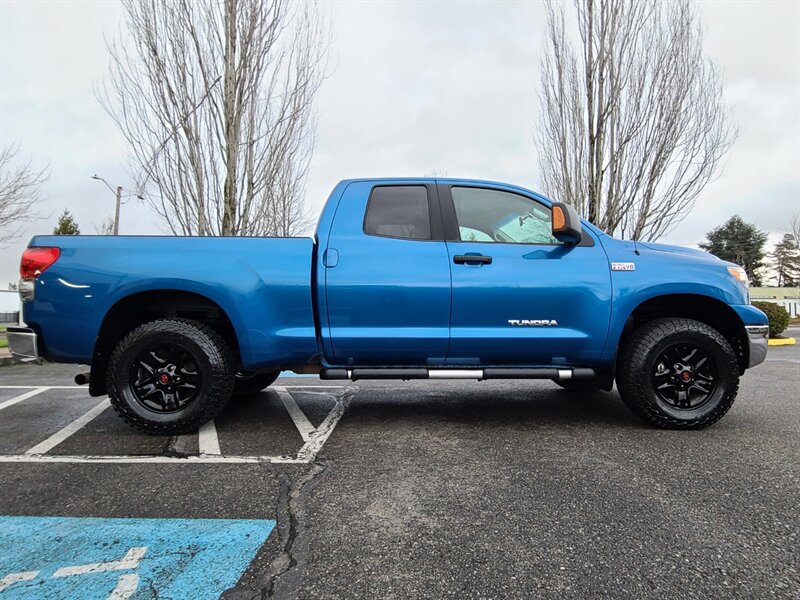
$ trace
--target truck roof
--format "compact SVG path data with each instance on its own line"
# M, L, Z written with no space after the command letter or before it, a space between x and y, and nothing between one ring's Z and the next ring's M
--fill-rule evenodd
M464 178L438 177L426 177L379 177L349 178L343 180L339 183L367 182L422 182L435 183L433 182L448 183L485 184L520 189L524 189L529 192L532 190L513 184L491 180L487 180Z
M531 194L551 205L554 201L550 198L529 188L513 184L490 180L473 179L465 178L433 177L373 177L371 178L352 178L341 180L337 187L344 186L350 183L362 182L394 184L399 183L444 183L454 185L460 184L475 185L488 185L495 188L504 189L513 192L520 192L524 194ZM606 235L606 233L585 219L581 218L583 225L588 227L598 235Z

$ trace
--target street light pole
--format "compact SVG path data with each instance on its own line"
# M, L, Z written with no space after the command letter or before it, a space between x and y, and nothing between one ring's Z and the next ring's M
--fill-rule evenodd
M119 235L120 208L122 199L122 186L117 186L116 190L103 178L95 174L90 178L103 182L109 190L115 193L116 204L115 205L115 213L113 227L113 235ZM133 196L141 200L145 199L139 194L134 194L130 194L125 198Z

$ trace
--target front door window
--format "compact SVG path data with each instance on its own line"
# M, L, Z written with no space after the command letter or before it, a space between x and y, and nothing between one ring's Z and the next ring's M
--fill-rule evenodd
M551 210L542 204L518 194L503 191L469 187L451 187L451 193L459 228L460 240L466 242L472 241L483 242L557 245L562 244L551 234Z

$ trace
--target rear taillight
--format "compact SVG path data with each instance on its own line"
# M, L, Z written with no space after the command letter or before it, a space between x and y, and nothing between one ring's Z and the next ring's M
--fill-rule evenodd
M23 252L20 265L20 275L22 279L35 279L55 262L60 257L60 249L55 247L35 247L28 248Z

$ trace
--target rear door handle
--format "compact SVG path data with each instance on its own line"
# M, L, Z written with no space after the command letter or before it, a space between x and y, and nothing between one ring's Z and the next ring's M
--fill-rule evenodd
M454 255L454 264L492 264L492 257L478 254L469 254L467 255Z

